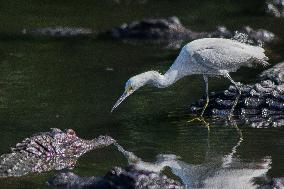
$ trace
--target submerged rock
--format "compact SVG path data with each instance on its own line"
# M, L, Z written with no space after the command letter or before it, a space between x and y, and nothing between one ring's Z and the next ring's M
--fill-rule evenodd
M69 129L65 131L60 131L62 130L54 128L49 132L44 132L36 134L31 137L24 139L21 143L16 144L15 148L10 149L12 152L8 154L4 154L0 156L0 177L20 176L25 175L32 172L38 172L36 173L52 170L60 170L66 168L72 169L75 165L78 158L85 153L91 150L108 146L115 142L111 137L107 136L100 136L92 140L86 140L79 138L73 130Z
M243 85L241 90L242 92L234 112L234 116L236 117L239 122L248 124L252 126L257 128L264 127L277 127L284 126L284 66L284 62L283 62L263 72L260 76L260 81L253 84ZM235 86L230 86L228 89L217 93L211 93L209 105L205 112L206 115L212 117L226 117L229 113L231 109L232 105L238 94ZM190 105L189 110L190 113L199 114L204 106L205 99L201 99L196 103Z

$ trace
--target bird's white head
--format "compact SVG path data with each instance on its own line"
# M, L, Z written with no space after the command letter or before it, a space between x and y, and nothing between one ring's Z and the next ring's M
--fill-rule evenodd
M111 111L111 112L115 111L113 110L118 107L124 100L138 89L143 86L149 83L153 80L153 78L157 76L157 72L153 71L150 71L136 75L132 77L126 82L125 86L125 90L123 94L121 96L117 101L113 107Z

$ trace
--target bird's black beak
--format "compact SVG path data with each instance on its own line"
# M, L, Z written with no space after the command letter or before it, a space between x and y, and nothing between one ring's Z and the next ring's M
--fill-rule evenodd
M112 113L114 110L115 109L129 96L135 91L133 90L126 90L122 95L117 101L114 105L112 109L111 110Z

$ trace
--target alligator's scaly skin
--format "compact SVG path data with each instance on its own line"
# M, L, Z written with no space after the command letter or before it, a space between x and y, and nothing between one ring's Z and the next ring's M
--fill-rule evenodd
M242 93L235 108L234 115L239 122L248 124L254 127L278 127L284 125L284 62L283 62L263 72L260 76L260 81L254 84L246 85L242 85ZM209 116L218 117L226 117L230 111L234 101L238 94L237 90L234 86L230 86L227 90L221 92L215 93L210 93L210 101L208 107L205 112L205 115ZM190 113L199 114L204 106L205 99L201 99L196 103L190 106L189 109Z
M4 154L0 156L0 177L21 176L33 172L42 172L52 170L60 170L66 168L73 168L75 165L78 158L85 153L89 151L97 148L101 148L109 145L115 142L111 137L107 136L100 136L92 140L86 140L79 138L73 130L69 129L64 132L59 129L54 128L49 132L42 132L25 139L21 142L15 145L17 146L11 149L12 152L8 154Z
M153 172L137 170L130 166L126 169L121 169L123 168L116 167L111 170L103 177L81 177L73 173L69 172L65 173L61 173L50 179L48 183L51 187L58 189L74 189L81 188L112 189L184 189L184 186L179 182L169 178L165 175Z

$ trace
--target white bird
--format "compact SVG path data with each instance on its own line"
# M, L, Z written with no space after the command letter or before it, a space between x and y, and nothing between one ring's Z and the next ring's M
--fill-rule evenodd
M168 87L183 77L195 74L202 74L203 76L206 88L206 103L202 111L201 116L202 117L209 102L208 87L208 76L222 76L228 78L236 87L241 94L240 84L236 83L230 76L229 73L237 71L242 66L251 67L255 65L261 65L266 66L270 64L267 62L268 58L264 53L264 49L261 47L248 45L234 40L218 38L204 38L202 39L194 40L183 47L180 53L168 71L163 75L155 71L148 71L131 77L126 83L124 92L112 108L111 112L121 104L128 96L141 87L147 84L160 88ZM236 101L232 108L230 115L231 115L237 102Z

